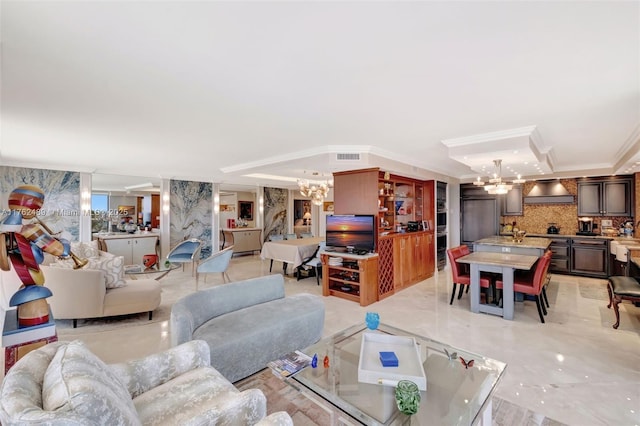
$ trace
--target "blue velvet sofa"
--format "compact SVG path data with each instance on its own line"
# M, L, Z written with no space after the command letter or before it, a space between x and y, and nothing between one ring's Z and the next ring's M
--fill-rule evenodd
M226 284L193 293L177 301L172 307L170 323L172 346L196 339L206 341L210 347L211 363L228 381L235 382L265 368L267 363L292 351L302 349L318 341L322 336L325 312L323 300L319 295L301 294L285 297L283 275L275 274Z

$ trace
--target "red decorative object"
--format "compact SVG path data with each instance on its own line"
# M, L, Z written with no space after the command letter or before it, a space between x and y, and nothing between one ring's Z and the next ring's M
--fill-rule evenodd
M147 268L151 268L157 264L158 262L158 256L155 254L146 254L144 255L143 256L143 265Z

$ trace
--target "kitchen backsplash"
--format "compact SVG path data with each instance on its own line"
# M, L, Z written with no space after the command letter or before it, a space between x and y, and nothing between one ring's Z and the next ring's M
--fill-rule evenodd
M575 200L573 204L524 204L523 216L502 216L500 223L505 224L516 222L518 228L532 234L546 234L550 223L555 223L558 228L560 234L574 234L578 231L577 198L577 183L575 179L561 179L560 181L570 194L574 195ZM601 232L601 219L610 219L616 229L621 223L630 218L626 217L594 217L594 224L597 224L596 232ZM638 204L640 196L640 173L636 173L635 178L635 208L638 212ZM524 182L523 194L528 194L535 184L534 181Z

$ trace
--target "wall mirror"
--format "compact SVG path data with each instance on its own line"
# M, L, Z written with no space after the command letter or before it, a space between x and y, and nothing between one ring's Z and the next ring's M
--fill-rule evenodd
M149 226L153 228L159 228L160 212L160 178L139 177L122 175L100 174L92 174L92 209L94 213L92 217L92 232L115 232L119 231L123 221L132 222L140 226Z

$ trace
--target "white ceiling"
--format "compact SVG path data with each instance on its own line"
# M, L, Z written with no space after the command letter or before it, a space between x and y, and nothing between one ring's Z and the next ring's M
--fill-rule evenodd
M298 178L318 172L321 177L336 171L378 166L386 170L427 178L435 174L470 180L497 158L503 159L503 177L519 171L530 178L640 172L640 1L578 2L383 2L103 1L1 1L2 78L0 164L48 168L153 178L175 178L247 185L288 185L271 179L244 177L251 172ZM545 176L523 163L525 156L540 164ZM337 160L337 154L358 154L359 160Z

